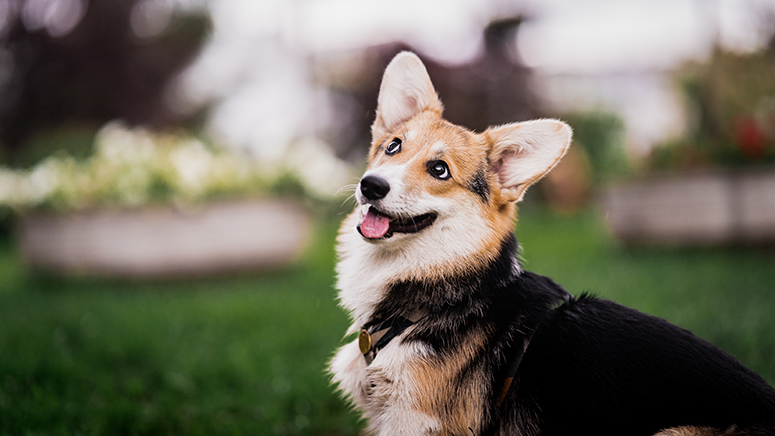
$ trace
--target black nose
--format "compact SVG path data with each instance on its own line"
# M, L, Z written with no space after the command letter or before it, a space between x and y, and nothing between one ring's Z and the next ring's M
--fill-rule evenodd
M361 180L360 185L360 190L364 197L370 200L378 200L384 198L390 190L390 186L388 182L382 178L372 175L368 175Z

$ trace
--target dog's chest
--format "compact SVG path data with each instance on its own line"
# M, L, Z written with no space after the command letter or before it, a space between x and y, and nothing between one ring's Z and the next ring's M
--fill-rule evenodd
M356 340L341 347L332 361L331 367L334 377L341 388L375 425L388 421L387 416L400 412L416 414L414 419L429 428L435 426L427 424L434 420L425 414L417 411L417 399L423 397L423 362L432 358L433 349L419 341L404 341L413 327L410 327L379 350L372 361L368 362L362 353Z
M399 391L413 391L416 384L417 367L422 359L430 357L432 350L427 346L419 342L403 343L403 334L393 340L377 353L373 361L366 364L366 368L364 380L366 392L370 403L377 405L388 397L392 396ZM365 359L361 354L360 359Z

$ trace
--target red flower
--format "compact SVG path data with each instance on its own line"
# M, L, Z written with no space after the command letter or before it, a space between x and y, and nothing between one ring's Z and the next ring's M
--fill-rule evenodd
M765 141L763 133L757 123L756 120L750 117L741 117L736 120L734 127L736 142L742 153L751 160L761 160L766 156Z

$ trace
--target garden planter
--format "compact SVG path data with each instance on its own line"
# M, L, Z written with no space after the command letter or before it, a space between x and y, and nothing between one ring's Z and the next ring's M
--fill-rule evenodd
M614 235L626 243L662 243L707 245L712 244L775 244L775 172L767 171L731 172L713 172L709 171L650 178L610 188L605 192L604 205L607 221Z
M303 249L309 233L310 221L305 211L297 203L275 199L213 203L190 209L163 207L107 210L61 214L36 213L23 216L20 222L20 243L24 258L30 266L68 274L83 274L122 277L171 277L212 275L240 271L260 270L284 265L296 259Z

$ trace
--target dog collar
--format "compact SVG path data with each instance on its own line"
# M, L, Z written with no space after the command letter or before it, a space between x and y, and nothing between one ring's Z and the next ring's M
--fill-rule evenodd
M368 366L374 359L378 351L385 347L392 339L401 334L404 330L413 325L423 318L423 314L419 312L415 312L407 318L399 315L394 316L380 323L369 326L367 325L362 328L358 338L359 350L363 354Z

